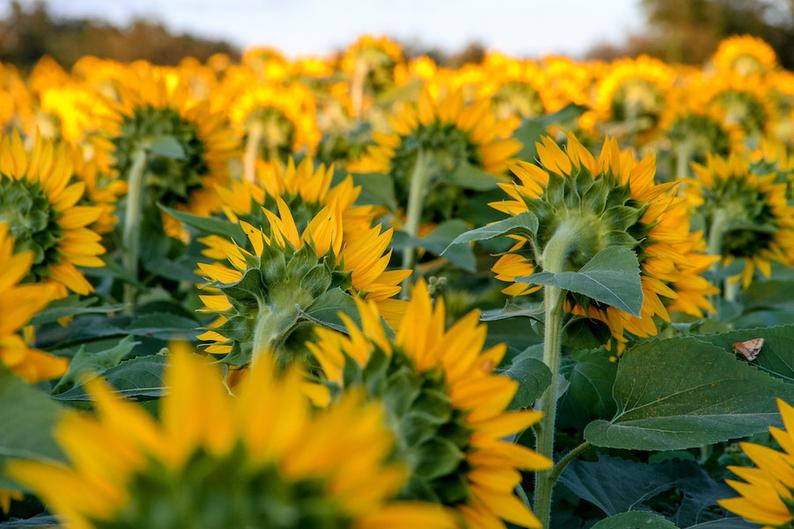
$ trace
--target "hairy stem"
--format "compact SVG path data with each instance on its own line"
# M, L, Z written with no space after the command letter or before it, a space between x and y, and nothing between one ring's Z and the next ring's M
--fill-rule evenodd
M554 484L567 466L572 461L591 446L588 441L584 441L569 452L555 464L550 473L549 480Z
M543 360L551 372L550 384L536 405L543 413L543 417L539 423L536 438L536 448L537 452L553 461L555 428L561 359L561 343L563 324L563 311L565 292L557 287L546 285L544 289L545 320L544 329L544 349ZM564 271L566 260L583 227L579 221L573 219L562 223L544 248L541 263L545 272L558 273ZM543 526L548 528L551 516L551 504L554 485L553 469L536 473L534 501L534 509Z
M407 208L406 213L407 218L403 230L414 240L418 235L423 207L423 201L427 188L427 182L430 172L427 167L426 158L425 154L421 151L418 152L410 179L410 184ZM415 250L412 240L403 248L403 259L402 268L409 269L413 267L415 260ZM404 295L407 295L407 290L404 285Z
M133 163L127 176L128 188L123 236L124 256L124 265L130 277L137 281L140 251L140 232L142 216L142 198L147 159L145 148L139 148L134 154ZM124 284L124 301L130 311L134 309L137 296L137 286L130 284Z

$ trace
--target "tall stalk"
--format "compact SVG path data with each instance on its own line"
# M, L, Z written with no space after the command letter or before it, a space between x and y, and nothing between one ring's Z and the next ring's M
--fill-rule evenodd
M359 119L363 111L364 93L368 71L368 67L366 61L362 58L358 58L355 65L351 85L351 100L354 118Z
M405 225L404 230L414 240L418 235L423 207L424 197L427 190L427 186L430 173L427 162L427 157L423 151L418 151L410 179L410 183ZM407 243L403 249L403 259L402 268L411 270L415 262L415 249L412 240ZM407 288L403 293L407 293Z
M124 265L130 277L136 281L138 280L138 272L140 253L140 232L142 216L142 198L146 169L147 157L145 148L140 148L134 152L133 163L127 176L128 188L123 237L124 255ZM127 283L124 287L124 301L130 311L134 308L137 296L137 286Z
M262 123L257 120L251 124L247 135L243 160L244 178L250 182L254 182L256 178L256 161L258 157L260 146L264 132Z
M536 440L536 451L553 461L555 428L557 408L557 390L560 378L562 326L565 291L557 287L546 285L544 289L545 320L544 325L544 345L543 360L551 372L551 383L542 396L537 406L544 414L539 424ZM562 272L571 249L584 226L578 221L570 220L561 224L544 249L541 263L544 271L554 273ZM544 527L548 527L551 516L551 506L554 483L551 470L536 473L534 500L534 510Z
M687 178L688 176L689 164L691 160L691 149L689 141L684 141L677 146L676 153L676 171L675 178Z

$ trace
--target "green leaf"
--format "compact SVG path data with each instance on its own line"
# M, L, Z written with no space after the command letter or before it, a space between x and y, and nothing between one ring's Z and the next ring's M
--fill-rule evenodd
M442 180L448 183L467 189L478 191L486 191L497 188L497 184L502 181L493 175L471 164L465 162L458 164L453 173L444 174Z
M198 329L199 323L191 318L186 317L171 313L161 312L153 312L146 314L142 314L133 321L128 328L128 333L135 336L153 338L167 341L176 340L194 340L199 333Z
M547 129L550 125L557 124L559 125L571 123L584 113L586 107L574 104L569 104L558 111L554 113L527 119L526 117L512 136L522 142L523 146L522 150L516 155L518 159L525 160L534 160L537 154L535 143L539 141L541 137L548 134Z
M520 282L554 286L565 290L586 296L591 299L614 307L639 317L642 308L643 298L639 265L636 254L628 248L613 246L602 250L597 254L577 272L561 272L557 273L543 272L516 279Z
M595 524L591 529L678 529L677 526L667 520L663 517L657 514L648 512L628 512L612 516Z
M160 397L164 394L163 371L166 364L166 357L162 355L150 355L146 356L139 356L122 362L117 366L106 371L103 378L112 386L119 395L128 398L155 398ZM90 398L82 385L71 388L66 392L53 396L57 401L90 401Z
M184 223L196 229L205 234L213 234L234 239L239 244L244 244L246 237L241 227L237 224L219 218L194 215L159 204L160 209Z
M179 141L172 136L171 135L158 137L149 148L149 151L153 154L164 157L174 159L181 160L185 160L185 152Z
M476 262L474 254L471 248L467 246L456 246L449 248L450 245L455 238L467 231L468 226L465 222L459 219L453 219L443 222L435 227L431 232L421 239L419 246L424 248L433 255L441 256L442 255L451 263L463 269L472 273L476 271ZM450 251L446 251L448 247Z
M720 347L727 351L731 351L734 343L741 342L757 338L764 338L764 344L756 359L751 363L760 369L789 382L794 382L794 325L783 325L785 326L740 330L719 334L699 335L699 339Z
M5 464L9 459L60 460L64 457L52 436L52 431L62 411L62 407L43 392L14 375L0 363L0 426L0 475Z
M569 389L560 401L559 420L560 425L574 426L580 429L593 420L613 417L616 411L616 405L612 395L612 388L617 373L618 363L609 360L609 354L602 348L577 351L563 361L562 372L569 382Z
M530 407L543 393L550 384L551 380L551 373L548 367L542 361L528 356L518 355L513 360L510 366L504 373L513 379L519 382L519 387L510 405L510 409L522 409Z
M52 394L59 394L84 381L84 376L100 376L108 370L118 365L121 360L130 353L139 342L134 342L132 336L127 336L112 348L92 352L84 343L71 360L68 371L64 374L53 389Z
M122 309L124 305L98 306L92 306L100 299L96 297L89 297L81 300L76 294L62 299L56 300L47 305L47 307L33 318L31 324L38 326L55 322L63 318L72 317L84 314L108 314L116 312Z
M344 313L351 317L354 321L359 322L357 309L353 297L338 288L334 288L319 296L307 309L300 311L302 316L317 324L321 325L346 333L346 329L339 315L340 312Z
M452 241L442 253L442 256L451 249L454 245L464 244L477 241L489 240L501 236L515 234L526 236L532 236L537 232L538 226L538 220L536 216L530 212L525 212L520 214L461 234Z
M505 307L498 309L493 309L482 311L480 320L486 322L496 321L518 317L524 317L532 319L539 322L543 322L544 307L542 302L531 302L517 303L512 299Z
M381 173L358 173L352 175L355 186L361 186L362 190L357 202L359 204L367 204L382 205L388 208L392 211L396 210L398 206L393 181L389 175Z
M670 450L690 448L747 436L764 431L772 424L781 423L774 398L779 397L789 401L794 400L794 387L770 376L737 359L735 355L721 348L692 337L648 341L626 352L620 362L613 390L613 396L617 404L617 413L611 421L597 420L588 425L584 433L586 439L596 446L640 450Z

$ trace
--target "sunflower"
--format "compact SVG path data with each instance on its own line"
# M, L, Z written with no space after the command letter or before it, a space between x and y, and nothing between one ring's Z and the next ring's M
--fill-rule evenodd
M739 126L725 121L721 112L714 108L707 107L697 91L687 84L671 91L668 103L660 117L659 128L676 159L676 174L670 176L678 178L687 176L690 161L703 162L709 153L726 156L730 153L741 149L744 133Z
M190 88L181 78L167 75L168 71L143 64L137 63L118 73L114 86L116 98L102 98L107 103L96 118L107 139L102 146L113 161L112 171L121 178L128 178L139 152L146 151L143 205L154 208L159 202L170 207L200 215L206 215L219 210L219 200L214 191L215 185L224 185L228 179L228 163L237 150L237 138L225 124L223 114L211 111L209 101L197 101L189 97ZM166 156L158 154L157 144L168 137L178 144L180 153ZM169 217L165 220L168 233L175 236L183 236L180 225Z
M620 151L615 139L606 138L597 161L574 136L569 135L565 152L548 136L537 144L539 165L517 161L511 169L519 181L501 186L511 199L490 204L497 210L514 216L529 210L538 217L540 228L535 241L516 235L515 244L497 260L492 269L497 279L512 283L502 291L511 296L527 295L541 288L516 280L533 274L539 258L534 248L542 249L561 227L577 230L579 235L564 267L576 271L602 249L612 246L628 247L636 253L640 262L643 303L639 317L580 296L568 294L565 307L572 313L603 322L608 326L620 352L627 342L626 332L637 337L653 336L657 333L655 317L670 321L670 311L678 311L701 318L704 311L714 311L706 297L717 290L700 275L711 266L715 259L704 254L705 245L701 233L691 233L687 202L676 195L674 184L654 184L655 158L647 157L638 161L630 150Z
M453 508L469 529L503 527L501 519L524 527L540 527L538 520L513 491L522 479L518 470L546 470L552 463L529 449L503 439L530 426L540 419L541 413L533 410L509 412L505 410L519 386L516 381L493 372L505 353L504 343L483 351L487 329L479 320L479 311L474 311L448 327L443 301L432 302L426 284L421 279L414 287L403 318L393 337L381 321L381 315L375 303L356 299L362 326L356 325L348 316L342 315L348 335L322 327L317 329L318 340L308 345L329 381L345 389L343 394L363 387L371 398L385 403L388 423L397 437L397 459L409 464L409 478L399 497L437 503Z
M0 221L0 269L3 273L0 277L0 313L4 315L0 321L0 362L20 377L31 383L58 377L64 373L68 365L67 360L30 348L20 335L20 331L34 315L46 306L57 294L58 289L53 283L31 284L19 284L29 273L34 260L33 250L15 251L15 242L10 233L8 224ZM0 502L0 511L2 511L5 502Z
M727 124L740 127L745 136L756 139L770 133L773 126L778 120L777 110L774 99L765 80L758 76L742 76L734 72L726 72L716 77L701 76L693 85L692 90L696 91L703 102L703 108L720 116L723 122Z
M70 290L79 294L87 294L93 291L93 287L77 267L101 267L105 265L98 256L106 252L100 243L100 236L87 227L98 219L102 212L99 207L76 205L84 195L85 186L83 182L72 180L72 154L65 145L37 139L31 152L25 151L19 134L15 133L0 140L0 221L8 223L8 229L14 238L16 251L30 251L34 257L27 278L33 281L53 282L58 285L57 296L62 297Z
M557 110L556 103L548 86L549 82L544 72L534 62L509 59L499 54L489 54L483 64L484 77L478 85L478 91L481 98L492 98L494 111L498 119L521 119L545 114Z
M597 120L609 128L615 128L619 134L642 134L639 140L643 141L655 131L669 92L675 80L675 72L671 67L660 61L646 56L641 56L635 59L623 59L615 62L600 80L596 89L594 110Z
M309 153L313 153L321 137L317 122L315 97L304 84L294 83L284 86L274 84L260 85L249 83L241 90L231 90L224 100L228 102L228 110L232 123L240 135L247 137L247 144L252 152L245 155L271 161L285 161L293 153L303 150Z
M794 499L792 495L794 488L794 425L794 408L778 398L778 405L785 429L770 427L769 431L781 447L782 452L762 445L746 442L741 444L742 449L755 466L751 467L737 466L728 466L729 470L744 481L729 479L725 482L739 493L739 497L723 499L718 502L723 508L740 516L751 523L762 525L764 529L787 528L794 524Z
M404 480L405 473L399 466L385 462L394 441L383 425L384 411L376 404L366 403L360 394L350 394L328 409L315 413L301 390L302 376L295 370L277 378L269 361L258 362L235 396L229 395L220 373L207 361L183 347L174 347L165 377L168 394L160 402L160 422L135 404L121 399L98 377L87 384L96 412L65 411L55 429L55 436L69 462L12 461L8 466L9 475L35 492L64 524L75 529L182 528L186 527L225 528L229 527L303 529L321 528L372 529L385 527L452 528L450 517L439 508L414 502L388 502ZM195 414L198 405L203 416Z
M689 180L685 193L693 210L701 215L709 236L710 253L720 257L726 265L737 259L744 261L744 269L741 275L743 286L749 286L757 268L765 277L771 275L771 262L789 264L794 254L794 208L788 203L786 182L777 182L777 175L773 172L758 174L752 171L749 161L743 156L734 153L727 158L709 156L705 164L694 164L695 177Z
M397 67L404 62L402 50L398 44L384 36L363 35L346 49L340 60L340 69L351 79L350 93L353 116L359 116L367 105L365 99L369 93L376 96L395 86L395 75Z
M774 49L762 39L748 35L741 35L727 38L722 40L711 60L718 71L732 71L742 75L765 74L775 69L777 65L777 58Z
M451 218L455 207L461 204L463 189L454 183L445 183L457 172L472 168L476 171L499 177L505 173L509 162L522 146L517 140L509 138L516 123L497 120L489 100L483 98L466 105L461 90L434 99L429 90L423 90L417 103L403 106L390 120L390 133L374 133L375 144L356 167L357 171L386 173L393 178L399 203L406 204L410 201L410 192L420 156L424 161L427 181L423 187L423 223L439 222Z
M235 180L228 187L218 187L217 191L223 203L223 211L229 220L236 223L241 219L251 224L264 224L268 221L261 208L265 207L274 213L278 213L276 198L282 198L289 208L298 225L304 225L324 207L337 203L342 212L345 229L351 233L360 233L368 229L374 219L380 212L379 208L369 205L354 206L361 192L361 186L354 186L352 177L348 176L333 186L334 167L323 164L315 165L312 156L307 156L297 164L291 156L285 165L278 161L272 163L258 162L255 182Z
M200 263L198 272L208 280L209 294L200 296L207 312L217 313L220 317L200 339L215 342L206 349L209 353L226 355L225 362L235 365L247 365L256 351L275 348L282 363L301 358L304 333L309 331L305 312L320 296L341 294L340 290L383 303L400 291L400 283L410 274L409 270L386 271L392 253L387 248L391 240L392 229L382 232L379 227L369 227L357 233L349 232L343 222L343 202L337 200L324 207L299 230L292 212L283 199L278 196L275 201L278 214L262 208L267 221L259 228L240 219L239 223L247 238L245 246L239 246L233 241L216 236L201 239L208 247L204 255L227 262Z

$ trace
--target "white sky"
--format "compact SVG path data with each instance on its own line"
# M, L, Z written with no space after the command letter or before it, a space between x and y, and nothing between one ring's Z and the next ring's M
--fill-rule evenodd
M581 54L594 43L602 40L621 41L627 31L640 29L642 22L637 0L292 0L49 0L48 5L55 14L103 18L121 24L136 16L152 17L179 31L187 31L210 37L223 38L241 46L260 44L276 46L288 54L322 54L339 48L361 33L384 33L406 40L417 39L424 44L456 51L475 39L490 48L521 55L535 55L551 52Z

